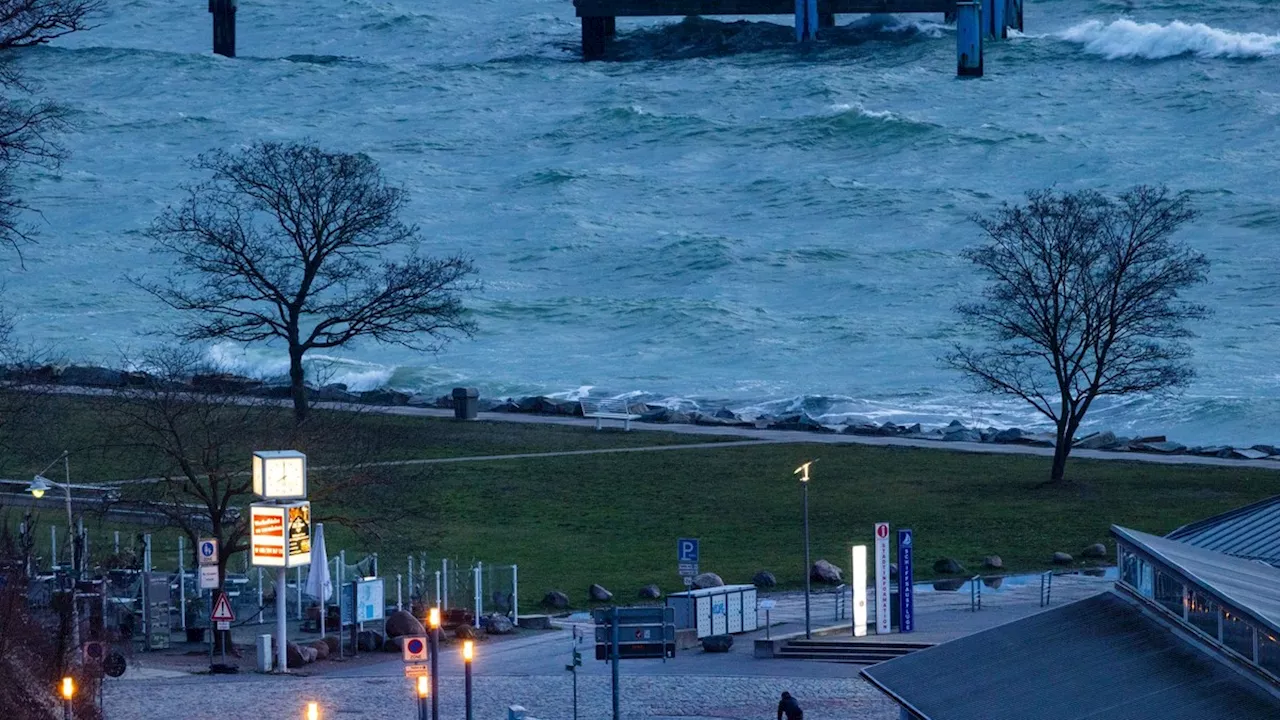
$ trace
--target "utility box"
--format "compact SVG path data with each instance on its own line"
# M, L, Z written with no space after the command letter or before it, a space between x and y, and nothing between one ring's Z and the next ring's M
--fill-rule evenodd
M477 388L453 388L452 396L455 418L459 420L469 420L476 419L478 412L478 404L479 392Z
M728 585L717 587L674 593L667 596L666 604L675 610L675 625L678 631L682 629L694 629L699 639L709 636L750 632L758 629L757 610L757 588L753 585Z
M256 667L258 672L263 673L270 673L273 668L272 637L270 634L262 634L257 636L256 649Z

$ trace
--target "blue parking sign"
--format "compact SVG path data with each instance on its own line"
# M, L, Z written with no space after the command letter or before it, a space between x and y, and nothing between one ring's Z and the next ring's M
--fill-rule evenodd
M697 564L699 561L699 539L681 538L678 541L678 548L677 557L679 563L686 563Z

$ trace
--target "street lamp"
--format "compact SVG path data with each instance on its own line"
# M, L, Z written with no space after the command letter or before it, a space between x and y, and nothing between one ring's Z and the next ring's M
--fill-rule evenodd
M71 720L72 716L72 702L74 695L74 682L72 677L68 676L62 678L61 689L61 695L65 702L64 707L64 715L66 720Z
M42 499L46 492L56 487L61 487L64 491L68 523L68 538L72 543L72 567L73 573L71 595L72 619L72 643L77 652L80 648L78 603L76 601L76 584L80 579L80 564L77 549L81 541L76 534L70 494L71 486L69 468L69 451L65 451L35 476L27 489L35 499ZM58 483L50 480L43 474L60 461L64 463L65 483ZM57 559L53 557L52 562L56 565Z
M439 720L438 687L438 670L439 640L441 632L441 613L439 607L433 607L429 609L428 618L429 629L430 675L431 720ZM420 693L423 679L419 679Z
M463 643L462 649L465 671L465 720L473 720L472 701L472 663L474 656L474 644L472 640L468 640Z
M306 716L306 720L320 720L320 714L317 702L309 702L307 706Z
M427 676L418 676L417 681L417 691L419 714L419 720L428 720L427 703L427 698L435 696L430 690L434 680L434 673L429 680Z
M809 468L817 460L813 460L805 463L793 471L793 475L799 475L802 488L803 506L804 541L804 552L805 570L804 574L805 590L805 639L811 639L810 599L811 583L810 540L809 533L808 497L809 473Z

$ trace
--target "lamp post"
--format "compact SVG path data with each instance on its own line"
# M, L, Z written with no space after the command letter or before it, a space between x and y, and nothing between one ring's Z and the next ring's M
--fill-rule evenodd
M441 616L439 607L434 607L429 610L428 620L429 628L430 680L431 715L430 720L439 720L438 691L438 670L439 640L441 629ZM423 679L419 678L420 694L422 686Z
M811 625L810 602L811 580L810 544L809 529L808 500L809 468L817 460L812 460L802 465L793 471L793 475L799 475L802 488L804 539L804 552L805 570L804 574L805 590L805 639L811 639Z
M65 720L72 720L72 702L74 695L74 679L68 676L62 678L61 687L61 695L64 701L64 716Z
M472 663L474 655L474 644L472 640L468 640L463 642L462 652L465 671L465 720L473 720L472 699Z
M434 673L430 679L424 676L418 676L417 681L418 715L420 720L428 720L427 701L428 696L435 696L430 691L431 684L434 684Z
M78 603L76 601L76 583L80 578L79 546L81 542L76 533L70 494L69 451L65 451L62 455L49 464L45 469L35 475L28 488L34 498L41 499L47 491L60 486L64 492L68 523L68 537L72 543L72 566L73 574L71 592L72 626L72 644L77 653L80 647ZM64 463L65 483L59 483L49 480L43 474L60 461ZM52 557L52 562L56 564L57 559Z
M318 704L317 702L309 702L307 706L306 715L306 720L320 720L320 714Z

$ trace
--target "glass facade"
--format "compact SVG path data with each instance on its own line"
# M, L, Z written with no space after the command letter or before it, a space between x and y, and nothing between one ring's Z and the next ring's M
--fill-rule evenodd
M1216 602L1204 594L1194 590L1190 595L1187 619L1191 625L1215 640L1219 640L1219 620L1222 611Z
M1233 615L1229 612L1225 612L1222 625L1222 640L1224 645L1251 662L1254 658L1254 627L1242 618Z
M1280 639L1265 632L1259 632L1258 643L1258 665L1274 676L1280 677Z
M1178 578L1163 571L1156 571L1155 578L1155 601L1177 617L1185 619L1184 604L1184 585Z

